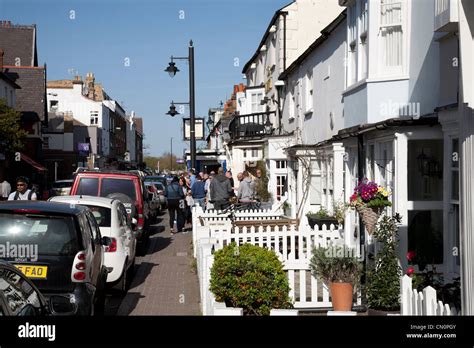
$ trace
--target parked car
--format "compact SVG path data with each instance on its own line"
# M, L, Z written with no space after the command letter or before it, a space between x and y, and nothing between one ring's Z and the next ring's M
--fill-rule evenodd
M161 209L161 207L157 190L154 184L149 183L145 183L146 192L148 196L150 203L150 211L152 218L152 219L155 223Z
M106 197L118 199L123 203L130 217L137 219L137 227L136 234L139 254L145 254L148 245L149 237L149 227L151 223L150 205L150 201L142 180L138 174L120 171L98 170L91 170L77 173L70 194L73 195L84 195Z
M167 199L165 195L165 186L160 182L155 183L155 185L157 189L157 193L159 198L160 206L161 204L161 209L166 209L167 207Z
M119 200L107 198L88 196L63 196L61 197L53 197L49 201L83 205L88 207L92 212L98 224L102 236L107 236L112 240L112 244L105 248L104 263L108 271L107 284L110 286L117 286L124 293L127 291L134 274L136 249L136 239L132 227L132 222L127 213L123 204ZM136 225L137 220L133 219L133 225Z
M54 182L52 186L52 196L58 196L69 195L73 182L72 178L71 180L59 180Z
M31 280L26 277L20 270L4 261L0 260L0 316L36 316L59 315L71 315L74 311L74 304L70 302L69 298L65 299L63 296L50 296L49 301L45 298Z
M162 176L146 176L144 179L144 180L147 184L148 182L152 183L155 183L160 182L165 188L168 184L168 181L166 177Z
M47 299L53 296L63 297L63 301L69 301L75 306L71 314L82 315L90 315L102 311L105 303L105 287L107 279L107 270L104 264L104 251L103 246L111 246L110 238L101 236L96 220L88 208L80 205L73 206L65 203L34 201L6 201L0 203L0 244L19 245L23 246L23 254L9 253L1 256L5 260L12 264L30 278ZM25 245L27 252L25 256Z

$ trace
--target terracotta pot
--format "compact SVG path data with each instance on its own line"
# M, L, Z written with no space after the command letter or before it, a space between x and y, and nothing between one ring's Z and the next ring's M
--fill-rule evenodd
M331 297L334 311L351 311L353 302L353 287L351 283L340 283L334 282L330 284Z

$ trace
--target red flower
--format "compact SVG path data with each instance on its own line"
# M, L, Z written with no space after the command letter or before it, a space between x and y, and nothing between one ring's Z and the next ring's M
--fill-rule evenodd
M416 252L414 251L409 251L406 255L408 261L413 261L416 256Z
M414 267L410 266L407 270L406 274L409 276L412 276L415 270Z

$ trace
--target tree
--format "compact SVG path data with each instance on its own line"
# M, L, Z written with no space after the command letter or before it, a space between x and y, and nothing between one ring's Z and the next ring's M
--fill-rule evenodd
M159 167L160 171L169 170L173 169L173 171L180 170L186 170L186 165L184 164L178 164L176 163L177 157L174 155L170 156L170 155L169 151L168 153L163 153L163 155L159 157L150 156L144 157L144 161L147 165L147 167L149 167L153 169L157 169L157 164L159 161Z
M12 153L21 150L23 147L23 142L26 137L28 133L20 128L20 123L21 113L7 106L4 99L0 99L0 152Z

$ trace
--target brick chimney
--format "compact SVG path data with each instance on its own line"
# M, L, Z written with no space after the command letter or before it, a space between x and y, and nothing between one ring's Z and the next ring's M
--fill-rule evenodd
M85 84L86 84L87 97L90 99L94 100L96 99L95 88L95 78L93 73L87 73L86 78Z
M4 53L3 49L0 49L0 72L3 72L3 61Z

